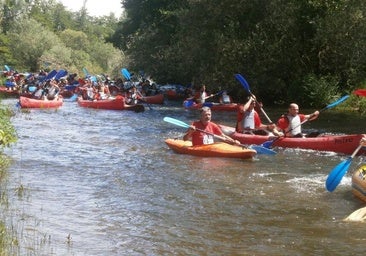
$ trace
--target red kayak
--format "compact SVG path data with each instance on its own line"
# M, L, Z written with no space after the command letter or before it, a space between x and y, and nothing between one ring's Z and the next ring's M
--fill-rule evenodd
M18 97L19 95L19 90L15 89L17 90L11 90L8 88L4 86L0 86L0 94L10 97Z
M225 126L220 126L224 133L232 138L237 140L244 144L251 144L260 145L265 142L273 140L274 141L271 147L295 148L315 150L322 151L328 151L345 154L350 156L358 146L361 139L365 134L338 135L334 135L326 134L315 137L305 138L298 138L282 137L278 138L273 136L253 135L249 134L236 133L234 128ZM366 154L366 149L361 149L357 155Z
M141 100L143 103L156 104L163 104L164 102L164 95L162 94L155 94L157 95L147 96L143 96Z
M77 102L80 107L110 110L132 110L136 112L143 112L144 110L144 106L140 104L133 105L129 105L125 104L125 101L123 96L118 95L117 97L112 99L94 100L95 101L89 100L84 100L80 97L79 97Z
M366 89L358 89L354 91L353 94L360 96L366 97Z
M239 104L235 103L225 104L216 103L212 102L198 103L193 102L193 101L188 99L183 102L183 105L185 109L195 110L200 109L204 106L210 107L212 111L238 111Z
M62 106L63 104L63 100L64 99L60 98L53 100L42 100L30 98L22 96L20 96L19 101L21 108L40 108L44 109L53 108L58 108Z

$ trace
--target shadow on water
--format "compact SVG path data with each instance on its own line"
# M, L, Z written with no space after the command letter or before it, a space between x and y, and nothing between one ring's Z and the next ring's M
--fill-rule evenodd
M19 134L19 142L6 152L14 159L9 171L8 192L11 205L7 210L5 219L20 233L19 255L29 254L34 250L44 255L217 255L299 255L356 254L364 251L364 226L342 222L343 218L362 205L352 196L350 175L346 176L334 193L325 192L324 183L329 171L346 156L295 149L277 149L277 156L259 155L250 161L232 159L204 158L175 154L164 144L164 139L183 136L184 129L164 122L163 117L168 116L188 123L197 118L197 112L183 110L180 104L157 106L142 113L81 109L74 103L65 103L59 111L32 110L28 113L18 112L12 120ZM332 132L359 132L363 130L363 123L346 115L328 111L316 121L310 123L306 128L322 129ZM213 120L229 125L234 125L236 113L214 113ZM21 184L25 189L25 194L21 197L16 196L13 190ZM352 165L352 170L362 161L363 157L357 157ZM280 116L266 109L268 116ZM16 104L9 99L8 104Z

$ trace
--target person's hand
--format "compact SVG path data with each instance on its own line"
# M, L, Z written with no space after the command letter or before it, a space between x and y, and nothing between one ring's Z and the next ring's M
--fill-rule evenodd
M360 145L365 146L366 146L366 137L363 137L360 141Z
M268 125L267 126L267 130L272 131L276 128L276 125L272 123Z

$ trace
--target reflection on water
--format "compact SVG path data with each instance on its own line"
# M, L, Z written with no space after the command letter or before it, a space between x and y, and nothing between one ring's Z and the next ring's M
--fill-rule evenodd
M346 157L340 155L292 149L279 149L276 156L258 155L252 162L233 159L203 158L175 154L164 144L164 139L182 136L184 129L163 122L163 117L168 116L189 122L196 118L197 113L185 111L179 106L156 106L142 113L81 109L74 103L66 103L58 111L32 110L28 113L18 112L13 121L19 135L19 142L6 152L15 160L9 170L8 188L11 204L4 217L21 235L19 255L32 254L32 248L43 255L241 255L307 255L356 254L364 251L363 225L342 222L343 218L362 205L350 192L351 186L350 175L346 176L334 193L326 192L324 186L325 179L332 168ZM236 115L215 113L213 118L232 125ZM18 196L13 192L21 184L25 189L24 196ZM363 159L358 157L353 160L352 171ZM11 99L8 104L15 104Z

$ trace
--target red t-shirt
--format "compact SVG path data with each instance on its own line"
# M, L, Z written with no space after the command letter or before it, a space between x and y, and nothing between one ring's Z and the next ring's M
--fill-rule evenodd
M207 134L196 130L196 131L193 132L192 137L192 142L193 146L198 145L208 144L212 144L214 142L213 138L214 139L212 135ZM194 126L198 129L204 130L204 131L215 134L216 135L222 136L222 132L219 126L214 123L210 122L205 126L206 125L203 125L201 121L196 121L191 124Z

